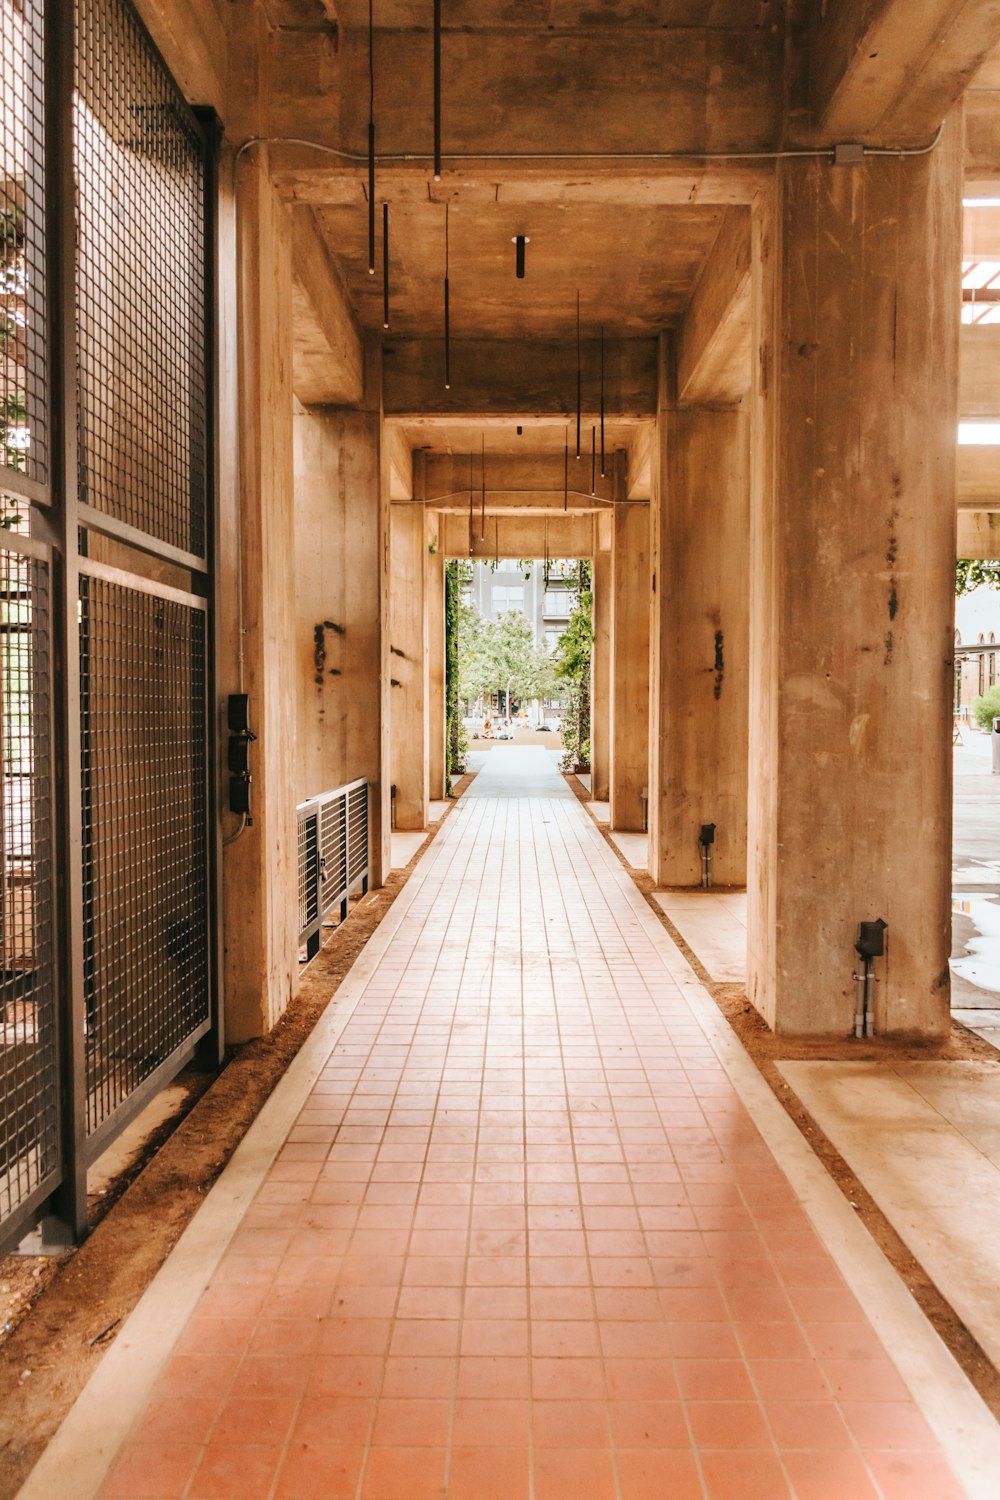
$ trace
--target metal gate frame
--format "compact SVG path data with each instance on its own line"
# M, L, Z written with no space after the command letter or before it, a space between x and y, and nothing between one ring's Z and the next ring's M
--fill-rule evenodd
M73 0L49 0L45 7L45 208L50 476L44 488L31 480L11 486L33 500L31 536L5 533L4 547L52 562L52 634L54 835L52 910L56 929L53 944L60 1135L58 1182L53 1174L0 1225L0 1253L16 1244L40 1220L42 1242L52 1246L77 1243L87 1232L86 1168L161 1087L197 1054L209 1069L222 1061L223 1038L218 941L221 859L216 722L216 628L214 550L218 529L217 500L217 210L220 125L212 109L189 111L204 149L206 539L204 557L187 553L80 501L78 484L77 251L74 157L75 30L77 7ZM204 836L207 854L205 932L209 986L207 1019L126 1096L88 1138L85 1034L83 801L81 779L81 674L79 604L81 578L112 576L130 589L178 600L205 613ZM81 546L81 527L191 571L196 594L186 594L89 560ZM168 77L170 72L137 15L139 33Z

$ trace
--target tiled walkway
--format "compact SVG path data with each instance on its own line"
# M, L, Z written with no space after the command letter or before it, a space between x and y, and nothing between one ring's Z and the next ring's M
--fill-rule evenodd
M806 1217L664 961L667 943L626 898L589 820L540 751L496 752L421 863L422 881L348 1023L99 1491L106 1500L707 1500L952 1500L963 1494L892 1363Z

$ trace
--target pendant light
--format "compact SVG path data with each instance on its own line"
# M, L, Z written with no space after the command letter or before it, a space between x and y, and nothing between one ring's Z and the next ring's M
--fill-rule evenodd
M368 158L368 179L369 275L374 276L376 251L375 236L375 134L374 111L374 64L373 47L374 39L373 16L373 0L369 0L369 85Z
M600 467L601 478L605 477L606 470L605 447L605 363L604 328L602 324L600 332Z
M449 296L449 206L446 202L445 229L445 263L443 292L444 348L445 373L444 378L445 390L450 389L450 319Z
M434 119L434 160L433 175L436 182L441 181L441 31L442 25L441 0L434 0L433 11L433 53L434 95L433 107Z
M389 329L390 286L389 281L389 207L388 202L384 200L383 205L383 330Z
M581 429L582 395L581 337L580 324L580 295L578 289L576 295L576 341L577 359L576 382L576 457L578 461L581 456Z

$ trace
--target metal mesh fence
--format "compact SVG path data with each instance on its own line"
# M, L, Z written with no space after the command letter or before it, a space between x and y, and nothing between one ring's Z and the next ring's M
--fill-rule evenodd
M75 165L78 187L78 245L77 256L80 497L83 502L170 545L201 557L206 548L206 471L204 146L185 103L154 53L127 0L77 0Z
M43 7L39 0L0 0L0 403L0 464L11 482L18 472L44 485L48 477L48 425L44 311L45 272Z
M59 1166L56 1031L51 945L52 921L51 701L49 668L50 578L48 563L0 547L0 750L3 759L0 797L0 944L0 1224L46 1185Z
M92 1134L146 1078L209 1019L209 998L205 706L205 614L200 608L95 576L82 578L80 605L85 989L87 1010L88 1130Z

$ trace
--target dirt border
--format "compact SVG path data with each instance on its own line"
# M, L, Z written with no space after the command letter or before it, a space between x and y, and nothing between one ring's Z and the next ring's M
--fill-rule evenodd
M624 870L628 874L665 931L693 969L773 1093L824 1166L994 1416L1000 1421L1000 1375L985 1351L912 1254L877 1203L777 1069L780 1060L918 1061L937 1060L997 1060L996 1049L954 1020L951 1035L940 1044L903 1044L879 1040L807 1042L774 1034L748 999L745 985L714 982L686 940L654 898L651 876L631 867L612 839L610 827L592 815L590 794L571 772L563 776Z
M474 778L464 774L453 789L453 800L404 869L392 871L383 886L354 902L347 921L333 930L301 977L297 994L271 1033L233 1051L219 1075L192 1077L184 1111L153 1133L140 1156L103 1200L94 1201L91 1234L79 1248L55 1258L9 1256L0 1259L0 1281L27 1282L32 1289L0 1335L0 1500L12 1500L122 1325L162 1265L416 867Z

